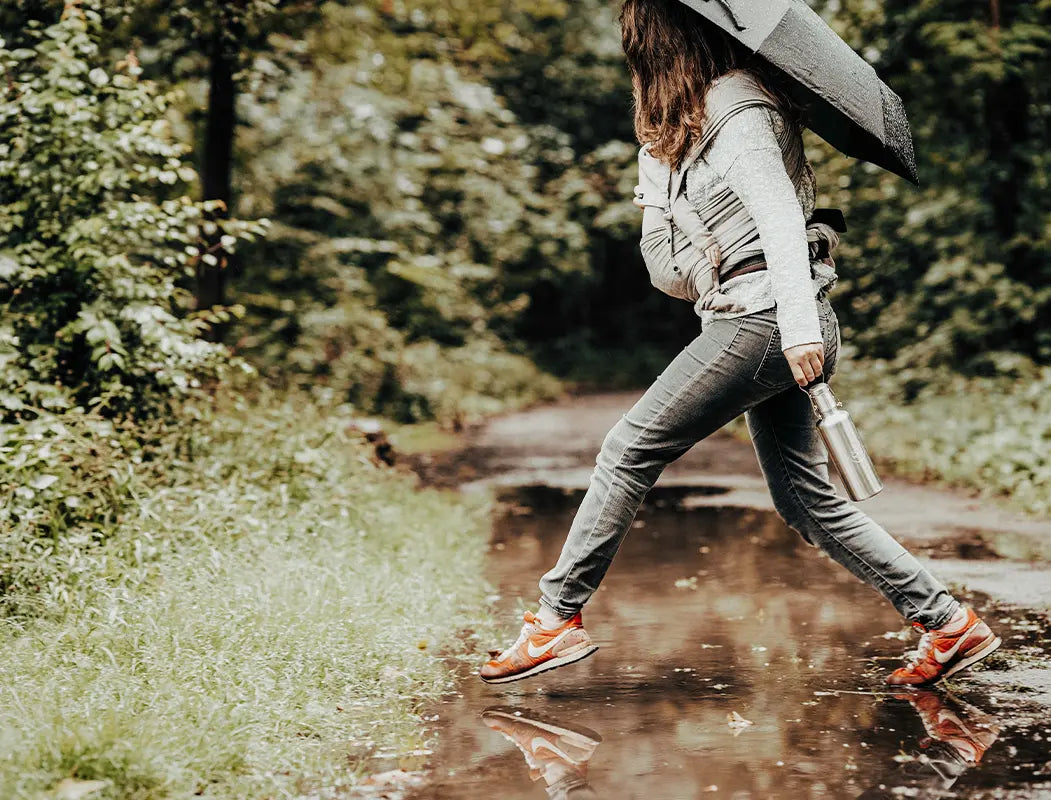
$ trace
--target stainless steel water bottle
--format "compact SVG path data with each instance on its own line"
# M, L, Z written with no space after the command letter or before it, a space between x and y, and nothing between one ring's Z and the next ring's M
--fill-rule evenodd
M817 426L852 499L856 501L867 499L880 491L883 486L853 420L824 381L809 385L806 389L818 418Z

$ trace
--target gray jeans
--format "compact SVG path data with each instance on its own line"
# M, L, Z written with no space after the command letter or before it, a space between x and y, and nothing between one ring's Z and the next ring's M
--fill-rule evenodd
M597 589L645 497L666 466L699 441L743 413L776 510L787 524L862 580L881 592L906 619L934 628L948 621L957 608L957 601L903 546L867 515L836 492L829 479L827 451L815 425L815 418L808 395L799 389L783 354L774 308L734 318L714 319L672 362L607 435L600 450L588 490L576 514L557 564L540 579L541 603L565 618L576 613ZM824 293L817 295L825 352L825 376L834 374L841 340L838 321Z

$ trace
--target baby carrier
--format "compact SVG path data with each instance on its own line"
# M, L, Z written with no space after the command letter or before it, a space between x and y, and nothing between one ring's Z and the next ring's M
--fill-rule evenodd
M730 297L721 292L721 281L765 267L765 259L761 256L747 259L728 268L724 267L724 254L730 254L755 237L754 223L736 194L725 185L698 208L686 197L685 186L688 171L703 155L716 136L734 114L752 107L768 107L778 111L776 101L747 74L741 74L738 79L714 88L708 99L708 117L703 135L675 171L649 154L648 145L639 150L639 186L635 187L639 205L659 208L665 224L643 233L641 249L653 285L668 294L697 303L698 309L741 310ZM798 131L786 123L776 133L788 174L795 186L799 185L808 167ZM825 258L838 242L838 237L829 222L838 223L833 212L823 210L813 215L807 226L807 235L812 257Z

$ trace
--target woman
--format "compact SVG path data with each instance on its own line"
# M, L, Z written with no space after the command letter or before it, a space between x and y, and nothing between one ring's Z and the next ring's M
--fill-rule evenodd
M482 666L480 677L491 684L517 680L581 660L597 650L582 625L581 608L597 588L645 496L665 467L695 444L743 412L776 509L788 525L885 596L905 619L924 632L912 660L886 678L893 685L929 685L994 652L1001 642L972 610L963 606L883 528L836 493L828 477L827 452L816 429L809 396L799 388L834 373L841 341L838 322L826 295L836 280L831 259L814 259L836 243L836 236L823 226L806 225L814 206L814 175L803 154L799 119L774 70L677 0L625 0L620 17L623 45L633 82L636 134L641 144L639 204L643 206L643 251L655 286L694 301L702 323L700 335L681 352L605 438L590 483L556 565L541 578L539 612L527 613L519 639ZM686 215L667 179L696 152L684 182L691 213Z

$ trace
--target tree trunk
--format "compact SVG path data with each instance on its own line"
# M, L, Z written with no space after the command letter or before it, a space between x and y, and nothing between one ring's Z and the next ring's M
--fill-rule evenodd
M1026 154L1026 147L1030 138L1030 113L1031 93L1024 79L1016 74L1010 73L994 81L986 89L984 107L986 128L988 132L990 168L987 189L995 231L1002 244L1006 270L1009 275L1023 281L1031 281L1032 265L1028 263L1029 247L1023 244L1006 247L1019 231L1019 217L1023 209L1023 196L1031 176L1032 166ZM990 33L998 53L1001 27L1006 23L998 0L990 0Z
M202 165L203 200L222 200L226 210L215 213L216 218L227 216L231 205L232 197L231 182L235 117L236 86L233 78L235 53L231 52L233 44L218 26L210 44L210 63L208 107ZM223 304L225 300L225 258L220 250L216 252L220 259L218 266L210 266L200 261L197 270L197 307L201 309ZM208 244L214 247L220 233Z

